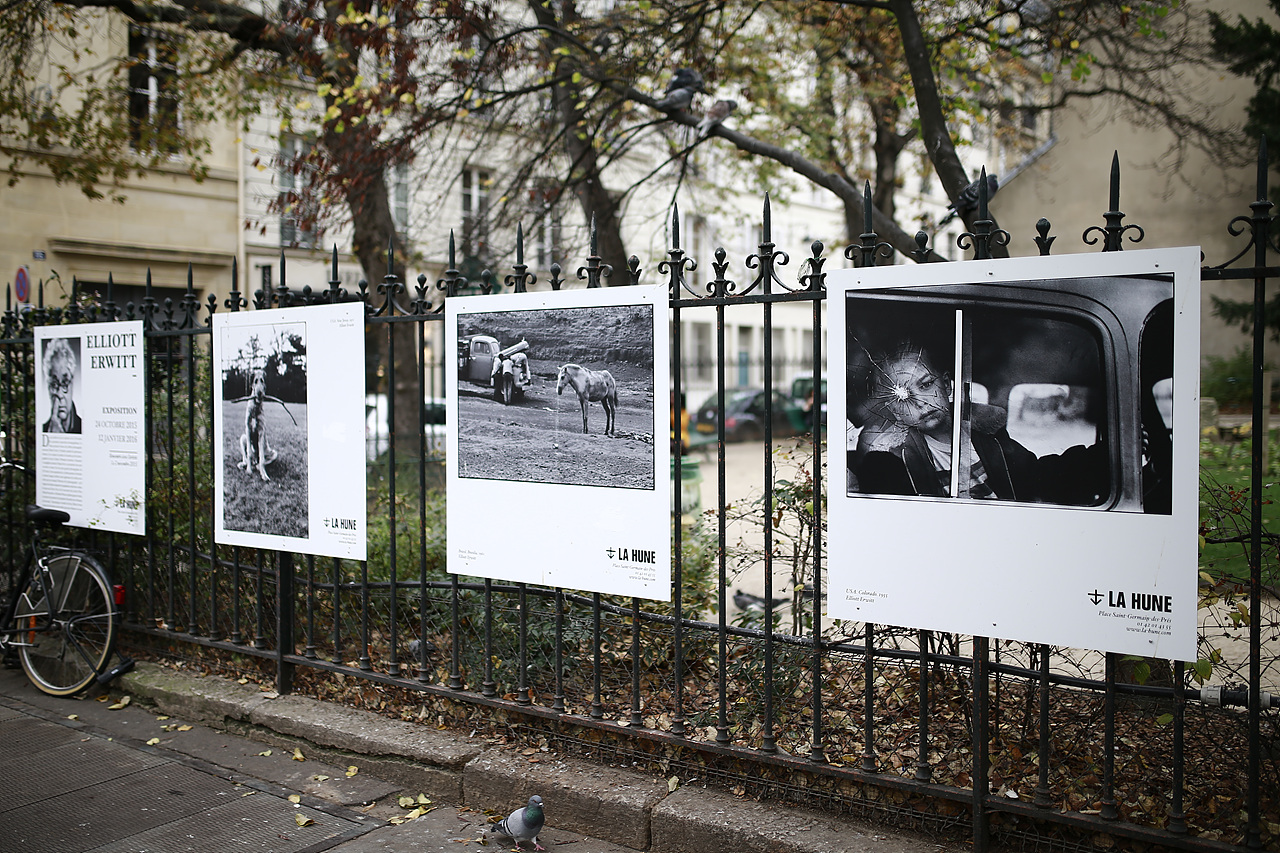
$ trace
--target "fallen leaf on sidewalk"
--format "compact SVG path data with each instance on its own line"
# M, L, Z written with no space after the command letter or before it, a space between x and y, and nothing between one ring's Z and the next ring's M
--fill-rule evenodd
M146 741L146 745L156 745L160 743L160 738L154 737Z
M349 778L355 776L359 772L357 766L353 765L347 767L345 775Z
M298 827L304 827L316 824L313 819L302 814L295 814L295 821Z
M299 761L305 761L305 758L300 748L294 748L292 756L292 760Z
M69 720L77 720L79 719L79 715L75 714L71 714L66 718Z
M162 721L169 720L171 716L165 715L159 715L156 717L157 721Z
M119 710L128 706L132 699L126 695L121 698L117 703L108 706L108 710Z
M300 795L296 794L288 795L288 801L296 805L300 803L301 799Z
M327 781L331 778L328 775L318 774L311 777L312 781L321 782Z
M257 754L260 756L264 756L264 757L272 755L272 749L268 749L264 751Z

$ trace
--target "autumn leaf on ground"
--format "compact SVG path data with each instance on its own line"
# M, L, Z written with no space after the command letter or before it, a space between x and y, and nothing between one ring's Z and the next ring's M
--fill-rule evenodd
M187 724L176 726L176 730L180 732L184 732L192 730L193 726Z
M121 698L117 703L108 706L108 710L119 710L128 706L131 701L130 697L126 695Z
M359 772L357 766L353 765L347 767L345 775L349 778L355 776Z
M296 794L288 795L288 801L296 805L300 803L301 799L300 795Z
M272 749L268 749L264 751L257 754L260 756L268 756L272 755Z
M146 741L146 744L154 746L160 743L160 738L154 737Z
M76 714L71 714L67 716L68 721L69 720L78 720L80 715Z
M304 827L314 825L315 821L311 818L305 815L298 813L293 816L298 827Z
M292 756L292 760L299 761L305 761L305 758L300 748L294 748Z

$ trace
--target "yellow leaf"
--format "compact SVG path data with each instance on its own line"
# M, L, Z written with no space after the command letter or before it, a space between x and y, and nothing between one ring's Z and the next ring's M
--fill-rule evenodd
M160 738L154 737L146 741L146 745L156 745L160 743Z
M323 782L329 780L331 777L322 774L318 774L311 777L312 781Z
M403 808L409 809L415 805L415 800L411 797L407 796L403 796L398 799L398 804Z
M272 750L268 749L264 751L257 754L260 756L268 756L272 755Z
M170 717L166 715L159 715L156 717L157 721L164 721L170 719Z
M287 799L294 804L299 804L301 800L301 796L297 794L289 795Z
M301 111L305 111L310 109L312 105L309 99L304 99L295 104L295 109Z
M78 715L76 714L72 714L68 715L67 719L71 720L75 720L79 719Z
M346 772L346 777L352 777L358 773L358 766L352 765L347 767Z
M304 755L299 748L294 748L292 756L292 760L299 761L305 761Z
M131 700L129 696L124 696L116 703L108 706L108 710L119 710L128 706Z
M239 684L244 685L248 683L248 681L247 677L243 677L237 680L238 685Z
M175 727L177 731L183 732L192 730L193 726L186 724Z
M423 794L420 793L417 798L417 803L424 805L429 805L433 802Z
M677 789L679 785L679 780L677 776L673 776L668 779L668 785L669 793L674 793Z
M299 813L295 813L294 818L297 826L302 827L310 826L315 824L315 821L311 818Z

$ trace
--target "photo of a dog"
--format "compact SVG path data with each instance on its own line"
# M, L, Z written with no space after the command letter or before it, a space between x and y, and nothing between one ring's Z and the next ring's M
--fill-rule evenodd
M232 530L305 538L309 527L306 338L306 322L225 327L218 339L216 357L221 369L223 527Z
M252 371L251 390L245 411L245 428L239 439L242 461L236 466L247 472L257 471L262 480L266 481L270 479L266 470L266 465L274 461L278 454L269 447L268 432L265 420L264 408L268 400L277 400L266 394L265 371L259 368Z

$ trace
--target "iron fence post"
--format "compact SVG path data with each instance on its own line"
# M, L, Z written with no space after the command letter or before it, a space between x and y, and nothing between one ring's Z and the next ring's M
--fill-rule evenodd
M294 665L288 658L294 654L294 593L293 554L287 551L279 551L278 555L277 572L277 657L276 689L282 696L292 692L293 685Z

